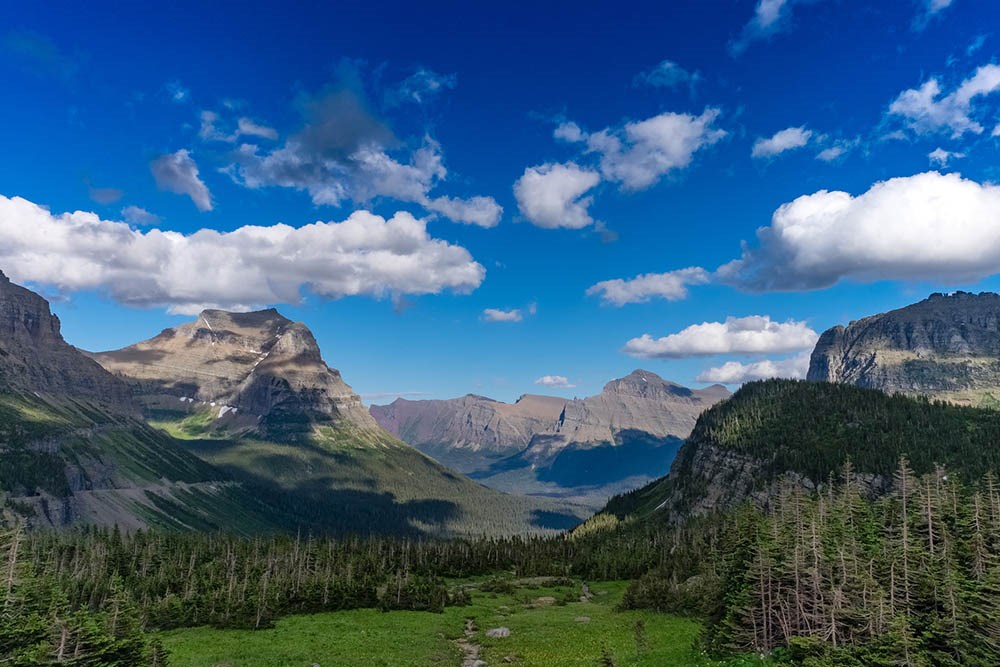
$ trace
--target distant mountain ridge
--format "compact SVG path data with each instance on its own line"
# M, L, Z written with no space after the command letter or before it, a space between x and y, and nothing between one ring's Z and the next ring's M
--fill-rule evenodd
M524 395L513 405L474 395L449 400L415 401L400 399L387 406L372 406L371 413L380 424L418 449L490 486L512 492L560 496L600 505L609 495L646 482L666 472L674 452L693 427L700 413L730 393L720 385L694 391L641 369L607 383L600 394L586 398L566 399L546 396Z
M957 292L949 295L934 294L922 301L896 310L863 318L844 326L833 327L822 334L811 356L807 379L814 381L827 381L914 395L924 395L966 405L1000 405L1000 294Z

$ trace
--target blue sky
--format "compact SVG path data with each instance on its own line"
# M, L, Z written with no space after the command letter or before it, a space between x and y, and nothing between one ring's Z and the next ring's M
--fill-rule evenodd
M68 341L87 349L118 348L190 319L200 306L277 307L313 328L329 363L372 403L399 395L444 397L473 392L508 400L531 391L583 396L639 366L688 385L802 373L804 352L826 327L917 301L933 291L1000 289L1000 192L997 188L1000 6L988 1L719 0L700 3L517 3L491 8L463 3L274 3L180 3L158 9L118 3L49 3L9 8L0 36L0 81L8 92L0 109L0 270L52 298Z

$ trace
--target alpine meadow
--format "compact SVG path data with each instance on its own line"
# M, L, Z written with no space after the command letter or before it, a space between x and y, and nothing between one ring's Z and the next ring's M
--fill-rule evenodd
M986 0L707 0L703 2L331 3L310 0L156 4L51 0L8 3L0 30L0 147L0 667L994 667L1000 664L1000 4Z

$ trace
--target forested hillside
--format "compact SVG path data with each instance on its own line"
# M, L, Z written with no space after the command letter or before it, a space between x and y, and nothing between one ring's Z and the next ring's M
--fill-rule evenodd
M765 507L783 479L808 489L820 488L850 460L865 495L876 496L889 490L898 460L905 455L917 474L927 474L938 464L967 479L977 479L990 471L1000 473L1000 412L959 406L846 385L786 380L770 380L745 384L736 394L706 411L679 452L667 477L611 501L605 510L620 517L657 511L670 520L681 520L689 515L734 507L749 498Z

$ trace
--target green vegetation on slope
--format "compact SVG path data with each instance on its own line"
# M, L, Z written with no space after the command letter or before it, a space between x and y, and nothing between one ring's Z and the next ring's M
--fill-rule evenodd
M671 496L688 502L703 492L706 481L693 474L692 465L700 449L713 448L751 460L754 480L759 488L793 471L819 484L836 475L848 459L858 474L880 476L888 481L902 455L907 457L916 474L930 473L939 464L967 479L977 479L988 472L1000 472L1000 412L959 406L839 384L783 380L770 380L745 384L737 393L706 411L679 452L671 470L671 476L611 500L605 510L620 517L632 514L648 514Z
M303 528L313 531L451 536L478 535L551 534L574 526L589 513L585 508L554 500L518 497L490 490L455 473L394 438L377 431L363 431L346 424L316 426L311 433L280 442L254 437L220 437L226 434L209 429L204 410L178 419L160 419L152 424L180 439L188 451L224 471L228 476L260 491L270 504L301 516Z

